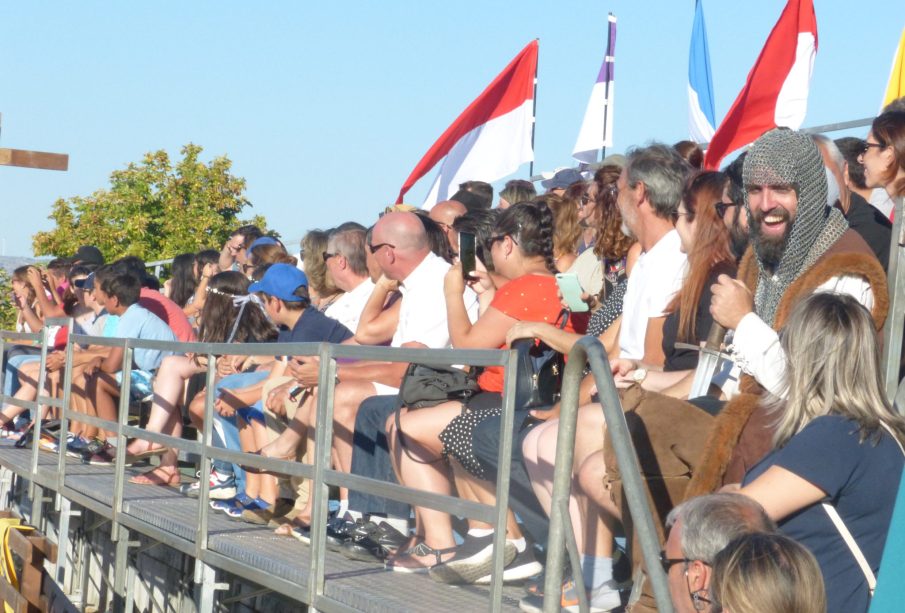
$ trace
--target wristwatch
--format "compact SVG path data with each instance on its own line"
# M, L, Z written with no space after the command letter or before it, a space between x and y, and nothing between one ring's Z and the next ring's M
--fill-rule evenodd
M634 382L640 385L645 379L648 373L647 369L641 368L637 368L639 369L634 370L632 374L632 378Z

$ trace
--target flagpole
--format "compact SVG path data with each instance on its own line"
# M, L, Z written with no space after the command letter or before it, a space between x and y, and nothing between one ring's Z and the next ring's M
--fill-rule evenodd
M533 88L533 94L532 125L531 140L532 158L534 158L535 131L536 127L537 88L538 81L539 57L539 38L535 39L538 43L538 52L537 63L535 67L535 72ZM532 159L529 165L529 180L534 174L533 170L534 168L534 160Z
M604 143L601 148L601 162L606 156L606 142L608 121L607 120L611 111L609 103L609 95L612 84L612 79L607 79L605 88L605 98L607 102L604 109L603 135L602 135ZM608 31L607 44L606 48L607 52L604 61L614 64L614 57L610 57L609 53L611 49L612 37L612 30L609 26L610 22L614 20L615 16L611 11L608 15Z

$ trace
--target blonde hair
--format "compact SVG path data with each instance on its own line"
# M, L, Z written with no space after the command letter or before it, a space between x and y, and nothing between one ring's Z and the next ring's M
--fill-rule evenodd
M821 571L815 558L804 546L781 534L749 533L736 538L714 557L711 585L711 595L715 604L732 613L826 613L826 595Z
M905 419L894 412L885 396L880 367L880 352L876 338L876 333L870 313L851 296L826 292L818 292L807 297L794 308L780 336L787 363L785 376L786 400L771 398L765 402L779 413L774 440L775 447L782 446L816 417L826 415L839 415L858 422L861 442L870 437L877 442L885 424L900 442L905 441Z

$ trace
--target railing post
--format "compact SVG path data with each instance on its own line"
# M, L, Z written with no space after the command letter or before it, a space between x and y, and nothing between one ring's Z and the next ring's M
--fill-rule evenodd
M58 480L60 491L65 487L66 461L66 455L67 451L66 446L69 430L69 417L71 410L70 406L71 400L72 372L72 368L74 348L74 344L71 339L67 342L66 353L66 364L64 372L63 387L63 400L60 412L60 437L58 461Z
M210 475L212 463L209 452L212 445L213 417L215 398L216 370L216 359L213 354L207 353L207 361L204 418L202 429L202 444L199 470L200 474L198 515L197 519L198 531L195 544L195 556L197 561L202 561L208 548L209 532L209 511ZM206 563L196 563L194 575L196 584L203 582L205 578L205 573L208 567Z
M329 488L325 482L325 472L331 465L331 444L333 433L334 395L335 389L336 365L331 345L322 342L319 351L319 367L316 439L314 480L309 490L313 500L313 509L310 533L311 539L311 565L309 583L309 600L312 610L316 610L317 597L324 595L325 558L326 538L325 527L328 515Z
M115 433L117 444L114 466L114 492L112 510L111 540L116 541L120 539L120 529L125 530L119 523L119 517L123 509L123 498L125 479L126 439L122 429L128 419L128 415L131 385L131 368L133 360L133 350L130 339L125 338L121 372L121 383L118 409L118 416ZM128 536L124 537L128 541Z
M638 539L660 613L673 613L666 576L659 562L659 541L635 451L611 372L602 346L597 338L585 337L578 341L570 352L564 378L551 508L560 512L552 512L547 553L547 574L545 584L544 612L549 613L559 610L563 560L563 544L566 538L574 538L574 534L566 534L566 519L563 509L567 509L572 479L572 465L575 429L577 421L578 395L582 367L588 360L600 395L601 403L623 484L624 495L638 535ZM581 569L573 569L573 573L577 578Z

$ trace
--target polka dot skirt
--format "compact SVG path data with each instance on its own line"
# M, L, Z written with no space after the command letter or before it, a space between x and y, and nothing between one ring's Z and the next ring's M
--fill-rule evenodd
M463 405L463 411L449 423L439 436L444 445L444 456L455 458L467 471L478 479L489 480L483 464L475 456L473 446L473 434L476 427L486 419L493 416L498 416L502 414L502 402L500 393L483 392L472 398L467 405Z

